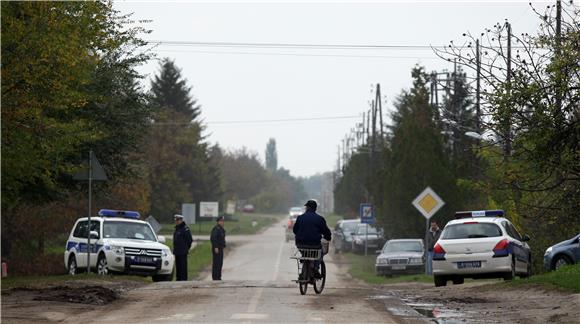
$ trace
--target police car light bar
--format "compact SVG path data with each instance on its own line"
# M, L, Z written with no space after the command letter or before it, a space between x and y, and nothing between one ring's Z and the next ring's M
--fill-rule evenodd
M505 213L504 212L503 210L484 210L480 211L464 211L456 212L455 214L455 218L458 219L466 218L483 217L503 217Z
M101 209L98 213L99 216L108 217L121 217L134 219L138 219L141 217L140 216L139 212L133 211L112 210L108 209Z

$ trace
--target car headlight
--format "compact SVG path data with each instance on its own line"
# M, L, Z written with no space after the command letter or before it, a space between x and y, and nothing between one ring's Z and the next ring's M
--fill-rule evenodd
M362 244L362 240L360 239L356 239L355 242L357 244Z
M114 254L119 255L123 255L124 253L124 248L121 246L107 245L109 246L105 246L105 249L108 250L112 251Z
M545 255L547 255L551 253L553 249L554 248L550 247L545 251Z
M377 263L382 264L386 264L388 263L388 259L386 258L379 258Z
M410 258L409 263L412 264L421 264L422 262L422 258Z
M170 254L171 256L171 250L167 249L162 249L162 257L166 257L165 258L169 256Z

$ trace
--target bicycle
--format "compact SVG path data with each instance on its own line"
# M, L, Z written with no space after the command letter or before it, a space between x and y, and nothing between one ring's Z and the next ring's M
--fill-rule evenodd
M326 280L326 269L324 261L323 262L322 257L328 250L328 243L323 243L322 247L309 247L305 246L297 247L290 259L297 259L298 279L293 282L298 283L301 295L305 295L309 284L312 285L316 294L321 294L324 288ZM315 261L320 261L320 274L319 278L315 278ZM324 248L326 245L326 251Z

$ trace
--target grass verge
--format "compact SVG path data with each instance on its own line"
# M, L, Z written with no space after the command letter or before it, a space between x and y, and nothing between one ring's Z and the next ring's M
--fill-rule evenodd
M344 254L350 264L349 272L352 277L363 281L370 284L389 284L405 282L417 282L432 283L433 280L432 276L422 274L412 275L403 275L390 277L378 276L375 272L375 263L376 255L370 255L366 256L349 253Z
M228 235L256 234L261 230L279 221L284 217L283 215L251 214L238 214L230 219L227 219L224 226ZM214 221L209 220L189 225L191 232L195 235L209 235L212 229L215 225ZM175 224L163 223L159 234L169 236L173 234ZM255 226L252 225L253 221L257 222Z
M501 283L509 287L515 287L531 285L539 285L547 288L556 289L577 293L580 293L580 264L575 264L562 267L558 270L536 275L526 279L517 279L510 282Z

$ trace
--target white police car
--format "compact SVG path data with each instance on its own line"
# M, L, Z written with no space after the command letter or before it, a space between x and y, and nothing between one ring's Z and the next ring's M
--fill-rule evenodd
M530 238L526 235L521 236L510 221L505 218L503 210L490 210L486 211L456 212L456 219L449 222L445 227L440 238L434 246L433 264L434 286L445 286L450 279L455 284L462 284L465 278L503 278L510 281L517 275L521 277L529 277L531 273L531 254L530 249L526 242Z
M81 269L87 269L88 247L88 235L91 235L90 268L97 268L97 273L105 275L111 272L152 276L154 281L166 281L172 279L174 263L174 257L170 249L164 243L166 239L162 236L157 236L147 222L139 220L140 216L138 212L101 209L98 217L91 217L90 227L87 218L78 219L69 236L64 254L65 266L70 274L74 275Z

